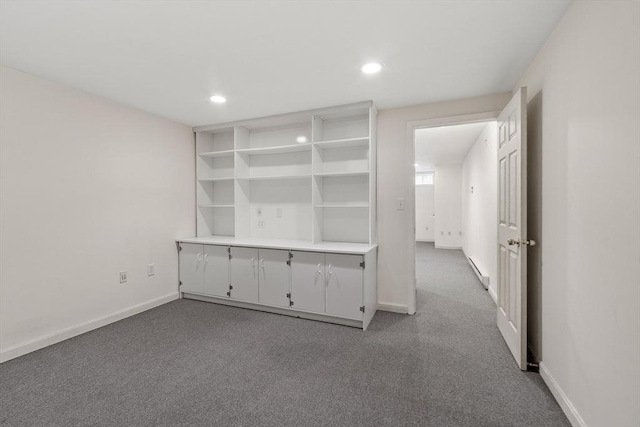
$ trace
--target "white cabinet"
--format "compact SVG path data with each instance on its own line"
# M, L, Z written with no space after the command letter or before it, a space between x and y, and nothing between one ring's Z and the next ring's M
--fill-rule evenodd
M259 261L259 272L258 276L259 288L259 301L261 304L285 307L289 307L290 281L289 250L263 249L258 249Z
M229 288L228 246L222 246L180 243L180 256L179 254L180 270L180 291L219 296L226 296Z
M229 248L225 246L204 245L203 255L204 275L204 286L203 293L218 296L227 296L230 282L229 275L229 261L228 252Z
M291 299L293 302L292 308L318 313L324 313L325 309L325 296L326 290L324 270L325 254L312 252L293 251L291 262Z
M359 255L329 254L325 254L326 274L326 313L331 315L353 319L363 320L363 256Z
M258 249L254 248L235 247L231 247L230 254L231 254L230 265L230 277L231 289L230 294L230 298L248 302L258 302L258 272L259 264Z
M180 246L179 259L180 271L179 278L180 276L181 292L191 292L202 293L204 289L203 274L203 245L199 244L191 244L181 243Z

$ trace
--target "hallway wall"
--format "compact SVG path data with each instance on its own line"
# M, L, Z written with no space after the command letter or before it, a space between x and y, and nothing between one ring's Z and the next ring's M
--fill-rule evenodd
M540 280L531 281L532 292L541 302L530 316L540 317L541 340L534 343L542 359L541 373L575 426L640 426L640 228L640 1L574 2L517 86L528 86L529 107L529 143L533 146L534 178L540 181L529 187L534 205L541 213L541 224L529 236L540 243L532 249L540 259Z
M462 196L461 192L462 186L462 164L457 165L436 165L435 169L434 188L434 210L435 214L434 229L434 240L436 248L451 249L462 249Z
M496 122L489 122L478 137L465 158L462 168L462 210L463 232L463 249L466 256L472 259L477 267L484 276L489 276L489 291L495 302L497 298L497 224L498 220L497 197L498 188L497 169L497 127Z

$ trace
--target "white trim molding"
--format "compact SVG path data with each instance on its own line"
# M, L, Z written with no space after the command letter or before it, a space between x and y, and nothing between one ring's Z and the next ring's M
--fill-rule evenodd
M379 301L378 306L378 310L383 311L398 313L404 314L408 314L408 306L404 304L390 303L380 303Z
M27 342L15 345L0 351L0 363L2 363L35 351L71 338L99 328L137 314L167 303L179 298L179 292L172 292L172 293L116 312L112 314L91 320L44 336Z
M497 295L493 288L489 287L487 290L489 294L493 300L496 305L498 304L497 297Z
M543 380L553 395L573 427L587 427L587 425L571 402L555 380L543 362L539 362L539 371Z

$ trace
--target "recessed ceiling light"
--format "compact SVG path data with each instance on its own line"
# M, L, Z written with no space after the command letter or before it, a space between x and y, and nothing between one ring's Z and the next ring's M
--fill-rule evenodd
M361 69L363 73L368 74L374 74L380 72L383 66L379 63L371 62L373 63L368 63L364 65L363 65Z
M210 97L210 100L211 102L221 104L226 102L226 98L224 96L218 95L214 95Z
M306 136L303 135L296 137L296 141L299 143L306 143L308 140Z

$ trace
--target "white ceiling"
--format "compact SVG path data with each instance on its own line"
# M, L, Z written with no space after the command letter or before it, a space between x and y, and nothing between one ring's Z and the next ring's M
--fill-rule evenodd
M434 171L436 165L445 165L462 164L467 154L481 133L487 125L486 122L421 129L416 130L415 135L415 149L416 171Z
M372 99L380 109L461 98L511 90L568 6L568 0L544 1L511 0L441 1L65 1L0 1L0 60L2 64L191 125L203 125ZM386 64L382 74L370 76L361 74L360 65L374 59ZM222 106L209 103L209 97L216 92L226 95L229 102Z

